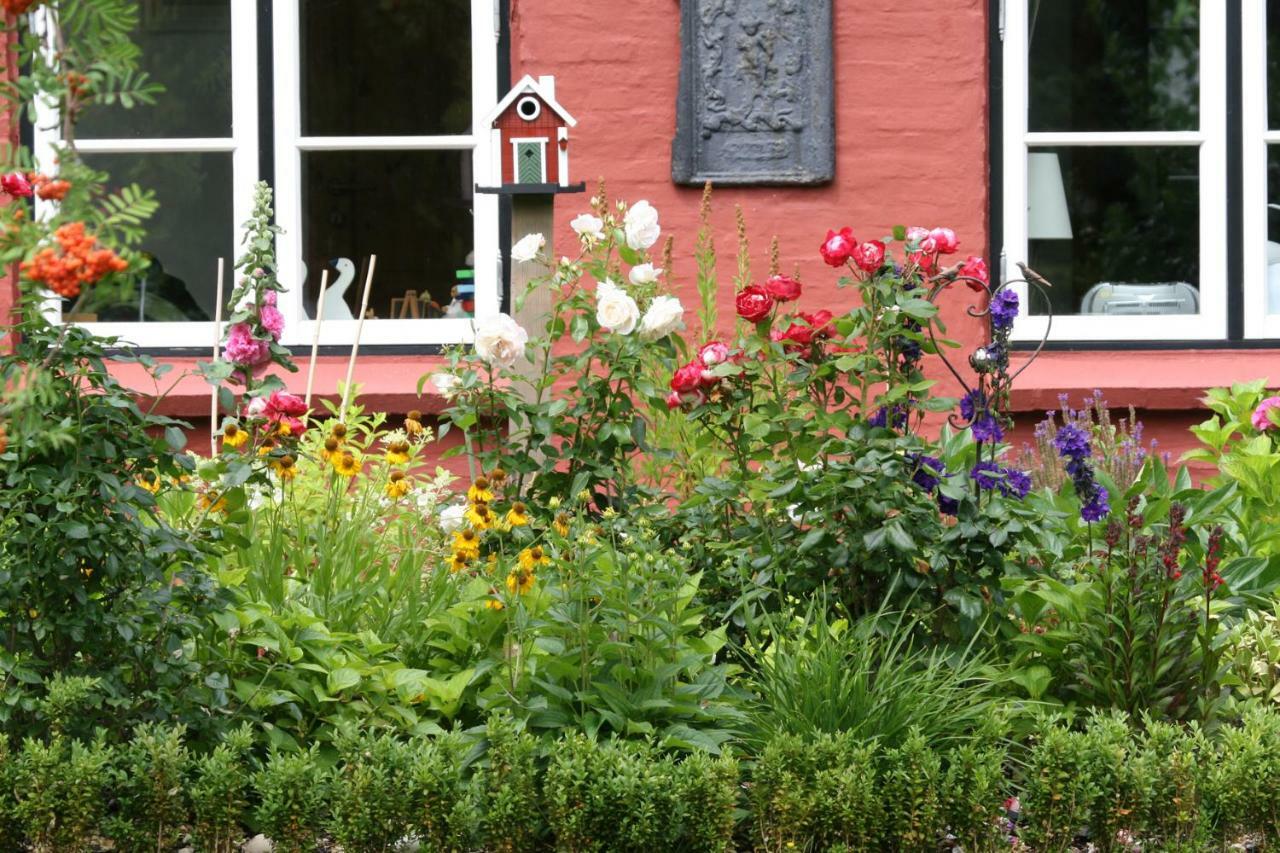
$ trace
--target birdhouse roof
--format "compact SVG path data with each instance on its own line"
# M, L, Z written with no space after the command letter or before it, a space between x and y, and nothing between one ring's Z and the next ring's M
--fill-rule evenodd
M526 94L532 94L538 97L570 127L576 126L577 122L555 99L553 78L543 78L547 83L542 82L530 75L525 75L507 94L497 105L490 114L488 121L489 125L496 122L519 97Z

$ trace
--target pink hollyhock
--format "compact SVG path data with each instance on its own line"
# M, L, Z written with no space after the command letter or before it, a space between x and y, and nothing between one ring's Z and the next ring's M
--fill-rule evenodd
M749 322L759 323L765 320L770 314L774 305L773 297L762 287L758 285L749 285L737 294L736 305L738 315Z
M32 185L24 174L17 172L0 176L0 189L6 194L13 197L31 197L33 193Z
M959 241L955 233L951 228L939 227L931 230L929 234L929 239L933 241L934 249L941 254L953 254L958 250Z
M968 279L975 279L979 281L966 280L965 284L976 292L983 292L989 284L989 271L985 261L982 257L970 255L959 270L959 275Z
M1254 428L1260 431L1266 431L1277 427L1270 419L1269 412L1274 409L1280 409L1280 396L1274 396L1262 400L1253 412L1251 420Z
M242 322L232 325L229 330L224 352L228 361L244 368L254 368L264 363L269 359L270 351L268 342L254 337L250 325Z
M677 369L671 378L670 386L673 391L683 395L697 391L703 383L703 365L698 362L692 362Z
M862 270L869 273L877 272L883 266L885 257L885 245L882 241L870 240L859 244L854 250L851 256L855 264Z
M271 335L273 339L278 342L283 331L285 322L282 314L277 307L277 295L275 291L267 291L263 299L263 303L260 313L260 321L262 325Z
M801 283L793 278L781 275L775 275L766 280L764 288L773 299L779 302L793 301L801 295Z
M823 259L829 266L836 267L844 265L849 259L857 242L852 233L851 228L844 227L838 232L830 230L819 250Z

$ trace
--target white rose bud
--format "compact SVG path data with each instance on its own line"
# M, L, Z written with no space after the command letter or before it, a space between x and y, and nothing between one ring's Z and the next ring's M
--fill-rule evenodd
M511 247L511 258L513 262L520 263L534 260L545 246L545 237L540 233L532 233L524 237Z
M460 529L463 525L465 519L466 507L458 505L450 505L443 508L440 513L440 527L445 532L452 532Z
M628 335L635 329L640 317L639 309L634 299L610 280L606 279L597 287L597 321L603 327L617 334Z
M637 202L629 208L624 218L624 232L627 244L632 250L646 250L653 246L660 237L661 231L658 220L658 212L652 207L648 201L642 200Z
M573 230L582 238L592 242L604 239L603 220L586 212L573 219L570 224Z
M489 364L509 368L523 355L528 341L528 334L515 320L505 313L501 313L486 320L477 327L474 346L476 353Z
M658 276L664 271L660 268L656 268L652 263L644 263L633 267L629 274L629 278L632 284L637 285L643 285L650 284L658 280Z
M684 309L678 298L670 296L658 296L653 301L641 319L639 331L642 338L646 340L657 340L684 328L683 317Z
M447 399L452 399L457 393L462 383L462 379L452 373L438 372L433 374L428 378L440 395Z

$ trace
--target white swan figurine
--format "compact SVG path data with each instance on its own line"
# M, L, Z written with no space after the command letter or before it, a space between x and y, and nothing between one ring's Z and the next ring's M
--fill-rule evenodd
M330 261L330 266L337 268L338 278L327 286L321 311L322 319L343 320L352 320L354 317L344 298L346 291L355 277L356 270L352 260L343 257Z

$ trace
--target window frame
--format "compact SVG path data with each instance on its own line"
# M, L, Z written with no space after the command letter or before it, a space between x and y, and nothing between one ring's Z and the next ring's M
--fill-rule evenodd
M1280 146L1280 130L1269 130L1267 70L1268 57L1266 3L1245 2L1241 8L1242 122L1242 159L1244 176L1241 197L1243 208L1242 224L1244 296L1245 304L1257 310L1246 310L1243 323L1245 337L1255 339L1280 338L1280 312L1268 315L1267 268L1265 249L1269 237L1268 218L1268 152L1272 145Z
M1057 315L1051 318L1020 313L1014 324L1010 340L1023 343L1038 341L1049 334L1049 341L1111 342L1177 340L1194 341L1224 340L1227 336L1227 121L1227 17L1225 0L1203 0L1200 16L1200 128L1194 131L1028 132L1029 49L1028 0L1007 0L1002 4L1001 195L1002 216L1001 280L1018 277L1008 267L1010 262L1028 259L1027 214L1027 155L1033 150L1057 147L1097 146L1126 147L1196 146L1199 150L1200 313L1192 315ZM1027 285L1014 285L1026 306Z
M227 247L224 288L230 294L243 223L251 217L253 190L267 157L273 170L277 224L284 229L276 244L279 279L287 285L300 281L302 234L301 156L306 151L354 151L471 150L473 182L481 187L492 183L492 144L486 120L498 100L499 46L502 33L501 5L493 0L471 0L472 98L472 134L443 135L346 137L301 135L301 106L299 0L267 0L273 44L270 57L259 54L260 3L229 0L231 14L232 130L228 137L202 138L76 139L76 147L83 154L231 153L233 177L233 243ZM473 340L475 324L500 311L503 256L500 241L500 203L497 195L474 193L475 317L463 319L381 319L363 324L361 344L414 346L468 343ZM79 324L88 330L144 349L212 349L215 321L174 322L96 322ZM305 318L302 287L289 287L279 302L287 324L280 343L300 348L313 342L316 321ZM56 107L37 102L32 146L37 163L52 163L54 146L61 141ZM358 320L328 320L321 324L320 345L351 346ZM272 69L270 115L260 113L259 78L264 68ZM61 300L53 295L43 303L50 322L61 322ZM54 11L45 7L30 13L33 24ZM37 201L37 215L50 208L51 202ZM210 258L209 278L216 278L216 258Z

